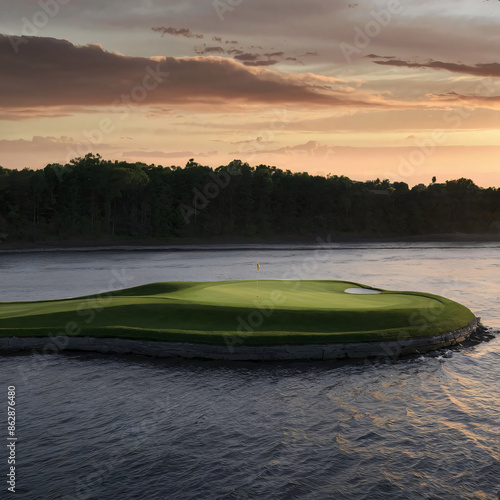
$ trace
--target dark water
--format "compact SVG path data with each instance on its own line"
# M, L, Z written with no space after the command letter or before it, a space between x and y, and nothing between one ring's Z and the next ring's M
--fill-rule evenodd
M390 362L269 364L171 361L137 357L84 354L27 354L0 357L0 381L5 400L8 384L17 386L17 498L28 499L430 499L496 499L500 486L500 335L491 340L472 347L439 352L438 357L427 356ZM18 254L0 254L0 300L28 300L79 295L159 280L207 280L256 278L256 260L262 263L259 278L347 279L387 289L420 290L448 296L469 306L494 333L500 329L500 248L496 245L381 245L340 247L330 251L283 249L182 252L117 252ZM7 449L0 458L2 477L6 477ZM0 488L0 498L8 498L6 481ZM5 442L6 422L0 436Z

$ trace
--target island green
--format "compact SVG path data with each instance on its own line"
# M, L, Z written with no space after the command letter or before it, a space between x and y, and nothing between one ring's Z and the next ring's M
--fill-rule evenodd
M102 294L61 300L0 303L0 337L42 337L64 335L222 345L236 343L240 345L297 345L401 340L409 338L436 336L466 327L475 317L470 310L454 301L439 296L426 293L381 290L379 294L364 295L346 293L345 290L355 287L374 290L367 286L349 282L320 280L289 281L281 280L194 282L173 282L155 283Z

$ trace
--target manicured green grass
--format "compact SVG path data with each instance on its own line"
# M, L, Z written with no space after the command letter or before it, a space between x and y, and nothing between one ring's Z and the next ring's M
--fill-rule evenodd
M156 283L94 296L52 301L0 303L0 336L26 336L73 335L99 337L114 337L141 340L179 341L223 345L262 345L332 343L396 340L407 337L434 336L461 328L467 325L474 317L471 311L458 303L435 295L413 292L398 292L384 291L376 295L354 295L343 292L350 287L368 287L354 283L335 281L290 281L267 280L263 281L189 282Z

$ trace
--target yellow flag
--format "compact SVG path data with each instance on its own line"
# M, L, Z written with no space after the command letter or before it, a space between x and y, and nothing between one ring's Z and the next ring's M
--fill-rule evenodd
M258 261L257 264L257 270L260 270L260 265Z

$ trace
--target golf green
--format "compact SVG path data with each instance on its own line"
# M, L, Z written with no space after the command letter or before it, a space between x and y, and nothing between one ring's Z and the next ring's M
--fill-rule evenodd
M426 293L378 290L351 282L318 280L308 281L264 280L260 281L188 282L155 283L93 296L59 300L32 302L0 303L0 337L27 337L70 336L225 345L237 342L241 346L306 345L310 344L388 341L404 338L431 337L465 328L474 318L473 313L465 307L449 299Z

